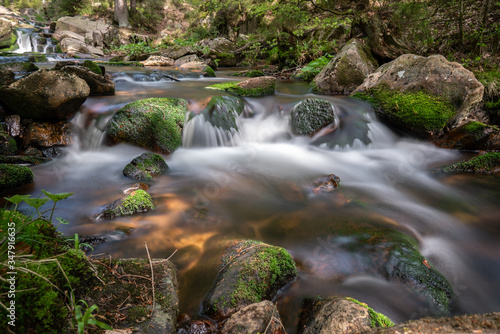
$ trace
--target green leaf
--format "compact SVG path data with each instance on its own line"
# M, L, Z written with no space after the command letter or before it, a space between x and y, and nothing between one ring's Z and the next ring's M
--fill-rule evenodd
M69 223L69 221L59 217L57 218L56 218L59 223L64 225L68 225Z
M53 194L47 191L43 190L41 191L48 197L55 202L65 199L73 195L75 193L61 193Z
M7 198L6 196L4 199L17 205L18 204L27 199L31 197L31 195L15 195Z
M34 208L37 209L39 208L48 202L50 200L47 198L27 198L23 200L29 205L29 206Z

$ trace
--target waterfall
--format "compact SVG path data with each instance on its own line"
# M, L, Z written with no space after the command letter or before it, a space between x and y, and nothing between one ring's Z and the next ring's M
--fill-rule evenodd
M45 54L55 52L56 46L52 42L51 38L41 37L39 33L34 32L33 29L19 29L16 31L17 39L17 43L18 49L13 52L20 54L25 53L36 52ZM45 34L50 34L46 28L44 31Z
M33 52L31 37L31 33L30 35L31 30L31 28L29 32L25 31L28 29L20 29L16 31L18 49L13 52L17 53L21 53L20 54L27 52Z

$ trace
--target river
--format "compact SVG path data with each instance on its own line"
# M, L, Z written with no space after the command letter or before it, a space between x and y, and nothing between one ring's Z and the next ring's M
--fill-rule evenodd
M221 254L227 241L235 239L255 239L286 248L293 256L300 270L298 279L279 294L276 301L288 333L295 333L301 302L306 295L337 295L354 297L387 315L396 323L433 314L428 306L399 283L350 269L347 262L344 277L333 279L324 278L314 270L337 241L330 236L327 228L341 223L382 225L404 231L419 240L421 253L451 282L457 296L455 313L479 313L500 310L500 205L500 177L488 175L443 175L437 167L465 158L459 152L437 148L431 144L398 135L380 123L367 105L346 97L320 96L333 103L340 117L340 128L329 135L341 144L333 148L311 145L311 139L292 136L289 130L289 111L296 102L314 96L306 83L279 80L274 97L245 98L248 117L239 119L240 132L233 135L226 146L213 146L217 131L202 124L184 127L184 146L165 158L170 168L168 174L156 177L149 190L158 208L152 212L95 223L92 217L107 204L120 197L134 182L122 175L123 166L146 150L128 145L107 146L103 140L102 128L112 113L128 102L149 97L176 97L188 99L192 109L209 97L221 93L203 88L214 83L233 79L229 70L217 72L217 78L182 77L180 83L166 80L143 68L107 66L116 83L116 96L87 98L80 114L72 121L83 130L75 145L66 149L66 156L32 168L36 183L17 189L16 193L39 195L42 189L52 192L73 192L74 196L58 203L55 215L71 222L67 225L60 225L58 230L67 235L107 235L110 241L96 246L93 253L108 253L116 257L147 257L145 241L153 257L169 257L179 268L180 310L196 317L203 298L215 279ZM341 188L329 194L314 194L306 190L314 179L333 173L341 179Z

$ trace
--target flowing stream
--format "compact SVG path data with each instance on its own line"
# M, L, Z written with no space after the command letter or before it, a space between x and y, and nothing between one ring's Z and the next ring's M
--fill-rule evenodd
M114 111L129 102L149 97L176 97L188 99L192 110L208 98L223 93L203 88L211 84L232 79L230 71L217 72L218 78L183 77L180 82L171 82L145 69L108 67L107 71L113 74L117 89L116 96L88 98L74 122L82 128L82 134L73 147L67 149L67 156L33 168L36 182L15 191L39 196L42 189L52 192L74 192L73 196L59 203L55 215L71 221L68 225L60 225L59 230L67 235L106 235L110 241L96 246L94 253L107 253L117 257L146 257L145 241L153 257L168 257L177 250L171 259L179 269L180 310L196 317L203 297L214 281L225 242L235 239L255 239L286 248L293 256L301 270L298 279L278 296L276 301L288 333L295 333L302 300L305 296L332 295L350 296L359 299L398 322L433 314L428 306L400 284L367 274L360 274L346 262L345 277L334 279L324 278L312 269L322 266L323 257L341 241L330 237L332 227L341 222L381 225L404 231L419 240L421 253L450 281L457 297L457 313L476 313L500 310L500 228L500 177L484 175L464 175L448 176L435 172L439 166L466 158L458 152L438 148L428 143L398 136L378 121L370 108L365 104L346 97L320 96L334 103L340 119L339 129L327 135L340 143L332 148L310 145L319 138L294 137L289 130L289 112L293 105L308 97L314 97L307 84L296 82L278 82L276 96L245 99L248 117L239 119L240 132L222 135L202 121L184 125L184 146L165 158L170 168L168 174L156 177L149 190L158 208L152 212L96 223L92 218L103 206L120 197L123 191L135 183L122 175L123 166L146 150L128 145L108 146L102 143L104 126ZM316 194L306 190L313 180L333 173L341 178L341 187L332 193Z

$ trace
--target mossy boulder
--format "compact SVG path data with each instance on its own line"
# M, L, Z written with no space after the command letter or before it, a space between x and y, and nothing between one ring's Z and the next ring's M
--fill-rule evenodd
M18 73L22 73L33 72L39 70L37 66L30 62L10 62L6 63L0 64L0 71L4 71L9 70Z
M357 39L351 39L341 50L321 71L313 80L313 92L321 94L348 94L362 84L368 75L374 72L378 66L378 64L371 54L369 49L365 45L363 40Z
M220 90L230 92L240 96L247 97L256 97L275 94L276 78L267 76L249 79L239 82L235 82L231 81L213 85L206 87L212 89Z
M466 161L453 164L443 167L443 172L448 173L496 173L500 172L500 152L490 152L475 157L470 159Z
M448 61L441 55L425 57L409 54L405 54L392 61L381 66L372 74L353 93L354 97L370 102L381 117L404 132L411 132L419 136L427 138L436 138L445 131L455 128L463 124L467 118L475 116L479 111L479 107L483 99L484 87L474 76L472 72L468 71L460 64Z
M146 152L132 160L132 161L124 167L123 173L125 176L139 180L151 180L153 176L165 173L169 168L166 162L160 155L149 152Z
M106 219L110 219L121 216L132 215L138 213L150 211L155 209L155 206L151 197L147 192L141 189L139 189L132 192L124 198L121 198L107 205L101 213L97 215L96 220L99 221Z
M198 43L200 47L208 50L205 56L209 58L213 61L217 59L218 66L223 67L233 67L237 65L237 59L233 52L236 47L233 42L232 42L226 38L220 37L213 39L207 39L203 40Z
M93 72L94 73L99 75L103 75L104 74L102 71L102 70L99 65L94 62L90 60L85 60L82 66L87 68Z
M321 99L309 98L300 102L293 107L291 114L291 122L292 132L297 135L302 135L311 136L323 128L333 123L334 124L338 122L338 116L336 115L335 108L331 102Z
M111 95L115 95L115 83L110 79L101 74L99 74L92 70L87 66L72 65L68 65L61 68L60 70L65 73L73 74L84 80L90 88L90 96ZM94 70L96 67L102 73L98 65L92 62Z
M226 131L238 130L238 128L236 120L242 113L244 109L244 103L241 98L234 96L215 96L210 98L206 106L200 111L191 111L188 116L188 121L192 120L195 117L199 117L201 116L214 127L216 127Z
M22 166L5 164L0 164L0 192L2 192L13 189L20 186L31 183L34 179L33 174L30 168Z
M113 143L117 143L124 142L143 147L158 153L169 154L182 145L182 137L181 133L184 125L185 115L187 111L187 101L183 99L171 98L150 98L129 103L119 110L118 110L108 124L106 130L107 138Z
M241 241L235 243L224 251L216 280L202 303L202 314L217 320L225 319L243 307L266 300L272 300L278 291L293 280L298 275L293 259L285 249L255 241Z
M483 123L475 121L470 121L450 131L443 136L434 141L435 144L444 148L450 148L462 150L479 150L496 151L500 150L500 128L497 126L487 125Z
M382 314L376 312L365 304L348 297L330 297L328 298L316 297L305 298L299 322L299 334L306 334L353 333L358 333L370 330L372 328L393 326L394 324L389 318Z
M9 21L4 20L0 20L0 49L10 48L12 45L12 36L14 35L12 25ZM14 42L15 44L15 39Z
M24 119L52 121L69 120L78 112L80 107L85 101L89 95L90 91L89 87L84 80L72 74L49 70L40 70L25 77L6 87L0 87L0 99L7 107L11 113L20 115Z
M0 127L0 155L12 155L16 154L18 150L16 141L5 131Z
M330 233L320 239L325 238L329 241L319 243L328 245L328 247L315 248L314 254L306 256L304 269L319 278L331 281L342 280L349 276L366 274L375 276L400 283L410 291L422 297L437 314L446 314L450 312L455 295L451 285L448 281L425 257L420 254L417 241L412 236L394 228L377 223L358 221L354 224L348 220L344 221L339 220L326 229Z

